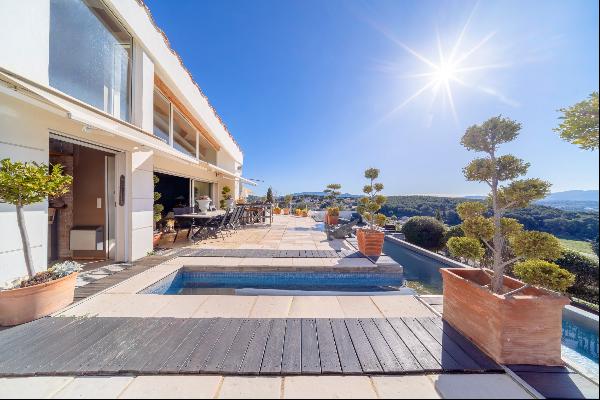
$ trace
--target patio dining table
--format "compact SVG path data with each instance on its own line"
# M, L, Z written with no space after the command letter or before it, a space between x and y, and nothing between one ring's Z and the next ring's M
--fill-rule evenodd
M195 241L197 239L196 235L201 231L203 227L215 218L220 216L225 215L226 211L224 210L216 210L214 211L208 211L205 213L188 213L184 214L174 215L174 218L186 219L190 219L194 222L197 221L201 221L199 225L197 225L198 229L190 238Z

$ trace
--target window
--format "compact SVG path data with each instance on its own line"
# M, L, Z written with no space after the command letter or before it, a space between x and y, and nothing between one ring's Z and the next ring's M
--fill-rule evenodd
M196 204L196 200L197 200L202 196L206 196L210 197L214 204L215 200L213 197L213 183L206 182L194 180L193 183L193 204Z
M173 147L181 152L196 158L196 136L197 134L195 129L183 116L177 109L173 109Z
M105 6L101 0L50 0L50 43L49 66L49 82L51 86L86 103L126 121L131 121L131 99L132 37Z
M159 92L155 90L154 93L153 108L154 106L153 119L153 132L155 136L162 140L166 143L169 143L170 131L170 104L168 100Z

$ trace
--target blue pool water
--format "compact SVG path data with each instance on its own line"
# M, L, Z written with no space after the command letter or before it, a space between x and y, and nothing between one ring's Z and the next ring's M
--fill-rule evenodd
M309 294L313 295L370 294L389 294L410 293L410 290L402 287L404 281L402 273L383 273L301 272L199 272L183 268L145 289L140 293L149 294L160 294L181 295L204 294L251 295L263 294L276 295L294 295Z
M571 363L576 365L583 372L590 376L597 378L599 373L599 343L598 326L592 327L589 324L585 325L579 321L563 316L562 331L562 353L564 358Z

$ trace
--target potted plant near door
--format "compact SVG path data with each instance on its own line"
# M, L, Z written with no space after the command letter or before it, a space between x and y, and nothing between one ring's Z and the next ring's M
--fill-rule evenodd
M325 216L325 223L329 225L337 225L339 221L339 207L335 206L331 206L333 207L328 207Z
M379 170L375 168L370 168L365 171L364 176L369 180L369 184L363 187L363 192L367 195L361 199L357 210L367 222L367 227L363 228L357 229L357 239L360 252L367 256L381 256L385 234L380 228L385 223L386 217L378 212L386 201L386 197L380 194L384 187L381 183L375 182L379 175Z
M454 268L442 269L444 300L443 319L471 340L496 361L503 364L561 365L561 322L563 306L569 303L569 299L561 294L574 282L575 276L550 261L560 257L561 249L559 241L548 233L525 230L517 220L504 217L508 209L525 207L535 200L544 198L549 192L550 184L535 178L517 179L527 173L529 164L513 155L497 155L498 146L512 141L518 136L521 126L518 122L496 116L480 125L470 126L460 141L466 149L486 153L485 157L474 160L463 169L466 180L486 183L491 189L487 205L481 202L465 202L457 207L465 237L451 237L447 244L451 255L469 260L479 261L486 251L492 255L492 269L476 268ZM509 266L521 281L504 275ZM491 207L491 217L486 213Z
M156 203L161 197L161 193L154 191L154 195L153 216L153 247L157 247L159 244L163 234L163 232L161 229L157 229L157 224L162 218L162 214L164 207L162 204ZM154 185L155 189L159 181L159 177L154 173L153 178Z
M54 197L62 195L68 192L73 177L62 174L62 166L58 164L50 167L44 163L26 162L13 162L9 159L2 159L0 163L0 201L14 205L16 209L17 222L21 239L25 264L28 276L0 285L0 326L9 326L21 324L50 314L70 304L73 300L77 273L80 269L79 264L71 262L58 264L42 272L36 273L25 220L24 207L44 201L49 197Z

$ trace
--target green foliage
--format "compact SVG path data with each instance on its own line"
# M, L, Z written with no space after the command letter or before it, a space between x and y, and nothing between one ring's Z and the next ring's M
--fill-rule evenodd
M293 196L289 194L284 196L284 200L286 207L288 207L289 208L293 199Z
M483 216L486 211L487 211L487 207L483 203L479 202L462 202L464 203L459 203L456 207L458 214L462 220Z
M272 204L274 201L272 188L270 187L269 187L266 194L266 202Z
M501 116L491 118L480 125L474 125L468 128L461 140L461 144L469 150L488 153L495 151L500 144L511 142L517 137L521 128L521 124Z
M534 201L542 199L550 193L550 183L544 181L539 179L525 179L515 181L504 187L501 187L498 192L498 206L504 209L513 208L522 208L527 206ZM491 196L489 202L492 202Z
M332 183L334 184L329 184L324 191L325 194L326 192L326 199L328 199L331 205L334 206L338 203L336 203L337 197L341 194L340 190L342 186L340 184Z
M339 207L328 207L327 210L327 214L330 216L339 216L339 211L340 211Z
M479 261L485 254L485 250L481 243L478 239L469 237L450 237L446 244L451 255L454 257L463 258L461 259L468 260Z
M554 260L561 256L562 247L558 239L552 235L544 232L532 231L522 231L511 237L509 241L513 252L517 256L526 259L535 259Z
M462 225L456 225L448 228L445 233L445 239L443 239L447 242L450 238L457 237L465 237L465 234L461 226Z
M463 231L466 237L475 238L488 241L492 239L495 231L494 223L491 219L481 216L476 216L471 218L465 219L461 225Z
M72 182L72 177L68 175L63 175L63 165L57 164L50 166L42 163L30 162L13 162L9 159L4 159L0 161L0 200L17 206L24 206L40 202L45 200L49 197L55 197L63 195L69 191L69 187Z
M445 226L434 218L430 217L412 217L403 225L401 231L405 236L407 241L421 247L432 250L436 250L440 249L444 246L445 230Z
M600 237L598 236L597 235L595 239L592 243L592 248L597 257L598 255L599 257L599 249L600 245L599 240L600 242Z
M575 283L575 275L555 264L544 260L534 259L530 259L525 261L517 263L514 267L513 271L516 276L524 282L531 285L538 286L563 293L571 286Z
M598 261L585 256L575 251L569 250L563 250L561 256L554 261L556 264L574 274L576 277L574 285L569 288L567 292L570 295L575 297L597 305L599 302L599 266Z
M230 186L224 185L221 191L221 198L219 203L221 209L225 209L226 207L226 201L232 199L231 190Z
M155 223L161 220L162 218L162 213L164 210L164 206L161 204L155 203L162 197L161 193L155 191L153 194L154 201L153 208L153 220ZM155 188L159 181L159 177L155 174L153 174L153 179L154 186Z
M357 210L369 224L370 229L374 229L377 226L383 226L386 219L384 215L377 213L387 201L385 196L378 194L385 188L382 183L375 182L379 175L379 170L375 168L370 168L365 171L364 176L371 182L363 187L363 191L367 196L360 199Z
M559 118L563 121L553 130L558 133L563 140L570 142L586 150L597 150L599 145L599 96L598 92L593 92L587 99L577 103L570 107L562 108L558 111L563 115Z

